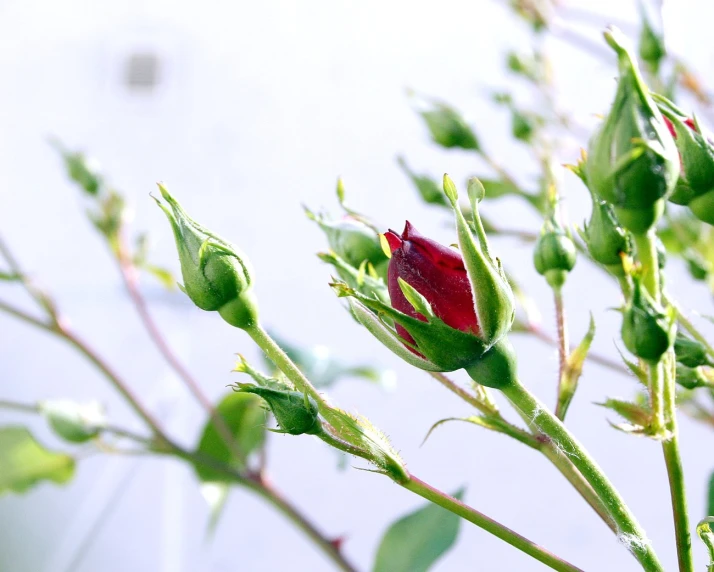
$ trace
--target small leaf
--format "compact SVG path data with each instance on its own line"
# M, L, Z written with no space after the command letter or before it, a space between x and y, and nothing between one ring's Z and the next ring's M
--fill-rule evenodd
M576 391L579 379L582 373L583 366L595 334L595 322L591 313L589 328L586 334L578 346L568 357L560 384L560 392L556 409L556 414L559 419L563 420Z
M441 206L447 206L447 202L444 196L441 185L434 179L425 175L420 175L412 171L404 159L400 156L397 161L401 167L414 184L419 194L424 202Z
M477 136L461 115L453 108L445 104L433 101L432 109L420 113L430 132L433 141L444 148L458 148L469 150L480 151L480 145Z
M714 471L710 477L708 486L707 507L707 511L706 515L714 517Z
M26 428L18 426L5 426L0 429L0 494L9 491L20 493L24 492L45 479L60 484L68 482L74 474L75 466L75 461L71 456L61 453L51 452L38 443Z
M708 516L708 517L699 522L696 529L700 539L705 545L709 554L709 561L708 570L712 570L714 566L714 530L712 530L712 524L714 524L714 516Z
M640 405L622 400L614 399L608 399L603 403L598 403L596 404L608 408L612 410L625 419L635 425L644 427L648 425L650 420L651 414L649 410Z
M47 419L52 428L58 436L70 442L79 443L85 442L95 438L106 424L103 408L100 403L94 402L82 404L67 400L50 400L39 403L40 411Z
M142 264L140 267L160 282L162 286L168 290L174 290L177 286L176 280L172 273L167 269L150 264Z
M458 535L460 518L443 508L431 503L416 511L403 517L391 525L383 537L377 552L373 572L425 572L454 545ZM463 488L452 495L460 501L463 496Z
M209 508L209 519L206 530L206 535L207 539L211 539L215 532L216 528L227 502L230 490L230 484L222 482L204 482L200 487L200 492Z
M21 275L16 273L12 273L4 272L0 271L0 281L18 281L22 279Z
M235 440L237 451L230 450L210 419L206 424L196 451L217 461L239 469L246 467L249 455L263 444L265 436L266 413L263 407L263 402L259 397L248 394L231 392L223 398L216 408L218 414L222 417L229 428ZM196 465L196 473L202 481L220 482L228 479L225 475L208 467Z

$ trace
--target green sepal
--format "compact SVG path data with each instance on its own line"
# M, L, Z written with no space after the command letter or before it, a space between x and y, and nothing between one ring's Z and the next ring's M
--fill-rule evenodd
M313 435L319 435L323 430L320 420L317 402L305 394L295 391L289 391L243 383L236 383L236 391L258 395L266 401L280 427L280 432L292 435L308 434Z
M714 366L714 362L709 355L705 346L700 342L689 337L678 331L674 343L674 349L677 362L678 362L689 368L694 368L700 366Z
M375 297L384 302L389 303L389 295L386 284L381 276L374 276L373 273L366 271L370 265L364 265L365 272L360 268L355 268L349 264L334 252L322 252L317 254L318 258L322 261L333 266L340 278L344 281L352 288L369 297Z
M466 368L467 373L478 384L496 389L503 389L517 382L517 361L515 351L507 337L504 337L487 351L483 356L472 365Z
M444 191L451 204L455 216L459 248L462 255L473 294L475 310L479 326L479 336L487 347L493 346L509 332L515 319L515 301L511 287L499 260L491 258L488 240L479 215L478 204L486 195L483 186L475 177L468 181L468 196L470 202L473 226L476 234L476 240L458 204L458 193L455 185L449 176L444 174Z
M395 310L391 306L380 301L366 296L350 288L346 284L337 282L330 285L339 297L351 297L357 300L370 310L377 313L380 317L385 316L405 328L415 341L414 350L439 369L428 368L432 371L454 371L469 366L479 359L488 348L479 337L453 328L449 326L436 316L430 317L428 322L424 322ZM401 340L403 344L409 344L405 340Z
M589 222L585 224L582 236L586 244L588 252L594 261L601 265L616 277L620 278L625 276L622 260L622 254L632 254L632 244L628 234L619 224L615 216L611 205L601 200L591 192L592 202L592 212Z
M390 350L409 364L425 371L442 371L437 365L425 359L420 357L406 347L405 342L392 328L385 324L379 316L355 299L349 299L349 304L352 314L358 322L364 326L368 331Z

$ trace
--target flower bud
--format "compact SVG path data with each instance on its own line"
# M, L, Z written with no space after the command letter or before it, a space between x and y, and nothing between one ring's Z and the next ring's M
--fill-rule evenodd
M696 118L689 118L671 102L662 96L656 96L656 100L671 132L675 139L681 162L681 171L676 190L671 199L677 204L688 205L693 214L701 220L714 226L714 145L704 133Z
M648 17L642 6L642 27L639 39L639 55L642 60L647 63L654 74L658 73L660 63L667 53L662 34L654 30Z
M625 273L622 263L622 254L630 255L632 251L632 246L627 234L619 225L614 215L612 207L607 203L598 199L593 195L593 206L590 220L585 226L583 234L589 253L595 262L599 263L609 272L617 277L624 277Z
M674 313L670 307L666 310L653 300L642 284L639 276L633 274L633 288L631 297L623 313L623 319L621 333L624 344L631 353L651 363L657 363L663 354L673 345L676 331L676 326Z
M563 286L568 274L573 268L576 262L576 249L572 240L555 221L548 221L543 228L534 250L534 264L537 272L545 277L549 285L553 288L559 288Z
M676 383L685 388L691 390L701 387L712 387L712 382L703 372L701 367L688 367L680 363L676 364Z
M588 186L599 198L613 205L617 219L623 227L637 234L644 234L662 214L665 200L673 192L679 173L679 162L676 145L640 74L636 60L623 35L615 29L605 32L605 38L618 54L620 74L616 96L610 112L590 142L586 167Z
M163 185L159 185L162 196L169 205L157 201L171 223L179 256L183 280L183 289L195 305L206 311L218 311L222 318L231 325L241 328L251 327L257 320L257 306L252 289L252 281L251 270L247 259L238 249L192 220Z
M294 435L308 434L317 435L322 432L322 425L319 419L318 406L317 402L308 396L296 391L290 391L240 383L238 391L256 394L265 400L281 429L279 432Z
M702 343L690 338L678 331L674 343L674 349L677 362L678 362L689 368L694 368L705 365L714 367L714 363L709 356L706 348Z

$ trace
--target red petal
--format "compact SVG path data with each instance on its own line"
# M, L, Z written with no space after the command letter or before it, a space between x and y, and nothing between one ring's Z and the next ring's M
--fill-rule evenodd
M402 246L403 241L396 232L390 229L384 235L389 245L391 252L393 253Z

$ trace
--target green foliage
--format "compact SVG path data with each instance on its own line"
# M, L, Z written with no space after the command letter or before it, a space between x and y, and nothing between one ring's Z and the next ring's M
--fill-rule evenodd
M40 410L47 419L50 425L57 435L70 442L79 443L88 441L97 436L106 423L101 405L95 402L84 404L76 403L69 400L51 400L40 403Z
M49 451L37 442L28 429L20 426L5 426L0 429L0 493L9 492L22 493L43 481L48 480L58 484L63 484L67 482L73 477L75 469L75 461L70 455Z
M432 102L432 107L428 110L420 113L425 122L435 143L446 148L460 148L466 150L480 151L480 145L477 136L459 112L450 106L440 102Z
M376 555L373 572L425 572L454 545L459 532L460 518L454 514L436 505L430 503L422 508L401 518L391 525L383 537ZM462 488L452 496L461 500L464 492Z
M218 432L210 418L206 423L196 451L201 454L238 469L242 469L246 467L249 455L263 444L265 436L266 413L259 397L248 394L231 392L222 399L216 408L217 412L229 427L237 446L235 450L231 450ZM222 473L205 466L196 465L196 474L203 481L224 481L228 478Z
M714 516L714 471L709 479L707 495L707 503L706 516Z

